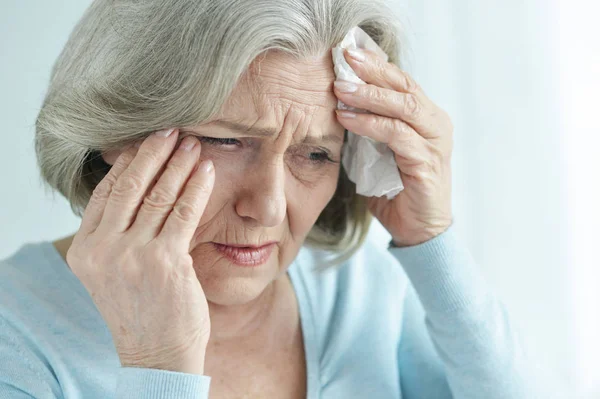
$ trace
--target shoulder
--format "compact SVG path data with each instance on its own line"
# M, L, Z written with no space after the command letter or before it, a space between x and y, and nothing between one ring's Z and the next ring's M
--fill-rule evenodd
M20 392L36 398L63 397L62 390L86 392L109 389L114 384L111 371L118 363L111 337L85 288L79 281L50 242L36 242L25 244L7 258L0 260L0 358L7 362L0 362L0 391ZM89 373L90 367L95 367L94 373Z
M32 337L48 337L49 331L54 331L58 334L71 330L85 328L97 329L101 327L94 304L86 289L68 267L50 241L24 243L19 249L5 259L0 260L0 317Z
M61 397L60 386L52 369L48 366L49 348L43 342L54 329L52 310L52 304L49 300L54 283L51 278L53 274L49 269L46 243L42 242L24 244L10 255L0 261L0 357L7 360L4 364L0 364L0 390L7 389L7 385L12 389L27 393L30 397Z
M13 253L0 261L0 311L5 310L7 308L14 310L18 309L20 304L27 303L28 305L34 300L36 296L44 295L44 291L39 289L46 283L53 283L48 279L56 277L52 270L52 263L49 254L48 242L30 242L22 245Z
M12 310L21 302L26 302L31 305L34 301L43 301L47 303L55 302L67 296L80 294L82 286L77 278L70 270L51 242L44 241L23 244L19 249L5 259L0 260L0 307L11 305Z

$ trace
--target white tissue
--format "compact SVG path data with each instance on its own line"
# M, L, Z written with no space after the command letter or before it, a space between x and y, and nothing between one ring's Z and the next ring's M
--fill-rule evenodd
M342 157L342 163L350 180L356 184L356 190L358 194L369 197L380 197L384 195L391 199L404 189L393 151L385 143L380 143L370 138L357 135L349 131ZM366 84L355 73L345 59L343 49L347 48L352 49L358 48L371 50L383 57L387 62L388 56L373 40L367 33L357 26L351 29L340 43L332 49L332 53L336 80L343 80L353 82L357 84ZM338 109L348 110L359 113L371 113L368 111L348 106L342 102L338 100Z

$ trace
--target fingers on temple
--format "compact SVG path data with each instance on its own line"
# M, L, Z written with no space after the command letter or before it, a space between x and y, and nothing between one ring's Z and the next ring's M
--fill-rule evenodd
M167 137L152 134L145 139L134 158L113 185L112 190L108 198L102 219L98 228L107 232L123 232L128 229L135 218L139 208L150 187L165 163L169 158L177 141L178 130Z
M177 150L174 153L148 194L143 200L142 204L129 231L136 231L138 235L144 236L147 241L156 237L173 208L198 162L201 147L198 139L192 136L184 138Z

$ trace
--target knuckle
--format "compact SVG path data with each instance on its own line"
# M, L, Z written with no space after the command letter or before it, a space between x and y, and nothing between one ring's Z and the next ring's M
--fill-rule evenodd
M126 197L136 193L142 191L143 185L142 179L138 176L134 174L128 173L121 176L117 181L114 186L113 191L114 195L118 197Z
M415 80L409 75L408 74L403 72L403 75L405 80L404 85L407 92L410 93L414 94L415 93L419 90L419 86Z
M371 103L378 104L376 103L381 103L385 100L383 92L376 87L369 87L366 91L365 96L367 100Z
M108 175L101 181L97 184L92 193L90 200L92 202L100 202L106 199L111 194L114 179Z
M396 134L396 128L397 124L395 120L392 118L385 118L381 119L380 125L382 129L390 134Z
M404 113L409 117L414 118L418 118L422 112L422 108L417 98L414 94L409 94L405 96L404 107Z
M151 148L144 151L142 151L138 152L137 157L141 157L144 161L144 163L151 163L149 164L159 163L161 160L161 154L156 150Z
M407 137L409 131L408 127L405 123L398 119L394 119L392 120L394 127L393 125L393 130L401 137Z
M382 122L381 118L380 118L370 117L372 118L366 118L365 121L365 126L368 131L375 131L377 130L386 128L385 123L385 118Z
M384 81L387 74L388 63L378 57L375 57L373 61L372 66L373 73L377 78Z
M130 164L134 157L134 155L131 151L131 149L128 149L120 154L118 158L116 160L112 168L123 169L128 165Z
M199 211L198 206L192 202L187 201L183 200L179 200L175 205L173 209L174 215L181 220L186 221L190 221L195 218Z
M174 195L167 190L159 187L155 187L155 188L151 190L150 194L144 198L143 202L144 206L150 209L160 209L169 208L173 205L174 199Z
M402 93L394 92L392 96L391 95L389 101L394 110L399 109L403 106L403 95Z

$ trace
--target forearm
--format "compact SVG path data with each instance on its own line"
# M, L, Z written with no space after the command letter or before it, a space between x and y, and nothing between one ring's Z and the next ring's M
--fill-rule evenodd
M455 236L454 229L452 225L446 232L431 240L417 246L401 248L390 248L391 252L402 264L424 308L426 326L437 353L443 364L446 377L454 398L533 398L537 389L533 375L533 366L525 356L516 329L512 324L503 305L491 291L466 247Z

